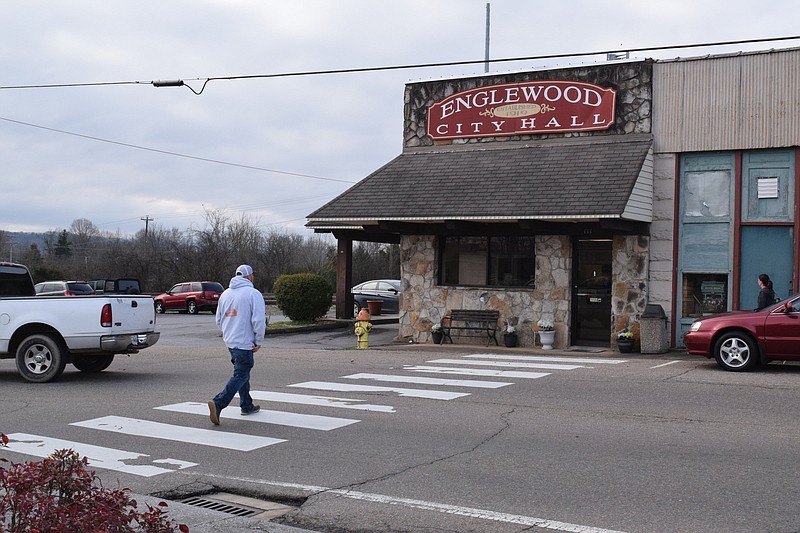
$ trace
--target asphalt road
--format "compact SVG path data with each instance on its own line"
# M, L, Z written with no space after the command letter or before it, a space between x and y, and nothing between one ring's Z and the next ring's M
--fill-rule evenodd
M142 454L94 465L105 485L130 487L134 492L172 498L221 490L291 505L282 523L325 532L366 532L673 531L796 531L800 526L795 502L800 488L794 454L800 437L795 408L799 403L800 366L774 364L757 373L739 374L720 371L713 362L674 353L654 356L589 353L458 346L417 346L393 341L397 326L376 326L371 350L355 350L355 336L350 329L270 337L258 355L251 388L264 396L261 414L241 418L235 405L225 410L221 427L210 425L205 404L226 382L231 368L211 315L159 315L162 342L136 355L118 358L107 371L94 375L80 373L70 366L58 382L40 385L22 382L10 361L0 362L0 386L3 408L0 431L37 443L50 439ZM15 460L31 459L28 454L0 449L0 455ZM142 436L140 426L153 423L154 436ZM418 378L465 381L421 383ZM493 373L489 376L456 374L464 371ZM570 367L537 368L541 363ZM164 471L143 476L150 468Z

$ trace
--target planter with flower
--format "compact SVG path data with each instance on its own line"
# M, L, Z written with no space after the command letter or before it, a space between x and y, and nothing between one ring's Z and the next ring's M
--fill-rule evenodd
M552 321L544 319L541 319L537 322L539 338L542 345L542 349L547 350L553 350L554 336L555 336L554 325Z
M629 353L633 351L634 337L633 333L626 327L617 334L617 347L621 353Z
M506 325L504 333L504 342L506 347L516 347L518 342L518 335L516 332L515 326L512 325L510 321L506 320Z
M443 334L442 327L441 323L433 324L431 328L432 340L434 344L442 344L443 338Z

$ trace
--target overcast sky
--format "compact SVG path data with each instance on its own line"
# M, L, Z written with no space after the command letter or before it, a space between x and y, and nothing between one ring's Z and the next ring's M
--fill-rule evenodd
M144 216L166 229L202 226L206 210L248 215L263 226L303 232L307 215L399 154L402 149L403 90L406 82L484 73L484 64L360 73L210 81L198 97L186 87L153 88L149 81L182 79L199 92L206 78L479 60L485 53L486 0L130 0L10 1L0 2L0 181L0 231L46 231L68 228L74 219L87 218L104 231L132 234L144 228ZM491 0L491 57L495 59L793 36L800 34L800 5L797 1L691 0ZM668 58L800 46L800 40L757 44L633 53L634 57ZM604 60L598 57L494 64L491 72ZM96 86L41 88L8 87L98 82L143 82Z

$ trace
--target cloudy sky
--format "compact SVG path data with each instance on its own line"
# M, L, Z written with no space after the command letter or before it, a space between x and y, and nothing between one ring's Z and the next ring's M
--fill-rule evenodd
M258 77L262 75L483 60L485 51L486 0L69 0L8 0L0 3L0 231L45 231L68 228L74 219L87 218L104 231L132 234L144 228L143 217L166 229L202 226L205 211L221 211L235 217L246 214L263 226L303 232L304 217L401 152L403 92L406 82L483 73L483 64L342 74ZM795 36L799 34L800 5L797 1L694 0L491 0L491 59L511 58ZM634 57L668 58L800 46L800 40L767 43L632 53ZM491 66L492 72L605 60L603 55L584 58L499 63ZM249 77L210 80L199 97L186 87L152 87L150 81L183 79L198 93L207 78Z

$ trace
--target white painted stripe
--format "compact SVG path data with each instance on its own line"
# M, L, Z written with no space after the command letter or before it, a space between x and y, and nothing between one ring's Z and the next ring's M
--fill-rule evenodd
M458 368L454 368L430 366L421 365L415 366L410 366L406 365L403 370L428 373L436 373L458 375L467 375L489 377L536 379L550 375L550 373L517 371L486 369Z
M188 427L116 416L108 416L85 421L72 423L70 425L87 428L118 433L155 438L243 451L249 451L286 441L282 439Z
M290 385L288 387L294 387L327 390L353 392L395 392L401 396L445 400L451 400L460 397L469 395L469 393L463 393L433 390L413 389L392 387L372 386L349 384L327 382L311 381Z
M38 457L46 457L58 450L65 449L71 449L88 459L89 466L122 472L147 477L173 472L180 469L196 466L198 464L172 459L151 460L152 464L173 464L177 468L165 468L141 463L150 456L141 453L131 452L60 439L23 433L9 434L8 450ZM137 462L139 464L126 464L126 462Z
M463 356L466 358L491 359L500 359L524 361L557 362L561 362L579 364L619 364L629 362L628 360L610 359L605 358L577 357L547 356L529 356L515 355L493 354L472 354Z
M294 489L314 493L320 493L333 494L352 499L418 509L446 514L482 519L493 522L515 524L532 527L577 533L624 533L620 531L541 518L505 513L482 509L460 506L439 503L350 490L264 480L232 476L220 476L211 474L205 477L214 478Z
M220 418L241 420L251 422L256 422L327 431L340 428L360 421L351 419L302 414L261 409L259 412L241 417L239 407L230 407L220 412ZM188 402L157 407L154 409L193 414L200 414L208 417L209 411L206 403Z
M649 368L654 369L664 367L673 364L678 363L681 361L679 360L673 360L675 361L670 361L662 364L651 367Z
M587 367L576 365L555 364L537 363L508 362L500 361L484 361L455 359L438 359L427 361L429 363L439 363L463 365L494 366L503 367L526 368L531 368L557 370L571 370Z
M251 390L250 393L252 398L259 400L308 405L312 405L359 410L393 413L396 412L393 406L387 405L368 404L362 403L365 400L309 395L263 391L255 391Z
M468 387L481 388L500 388L505 386L512 385L512 383L475 380L467 380L436 378L429 378L413 376L404 376L366 373L360 373L343 377L349 379L363 379L388 382L412 383L430 385L438 385Z

